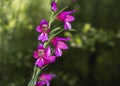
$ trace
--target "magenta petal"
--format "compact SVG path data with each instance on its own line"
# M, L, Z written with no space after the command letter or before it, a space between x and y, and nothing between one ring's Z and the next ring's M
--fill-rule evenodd
M49 24L46 20L42 19L44 20L41 20L40 25L42 28L42 25L46 24L49 25Z
M58 41L69 41L70 39L70 37L65 38L59 37L54 38Z
M47 83L46 82L40 81L38 82L37 82L35 86L43 86Z
M46 49L46 56L50 56L51 55L51 51L50 46Z
M51 7L52 11L56 12L57 10L57 5L55 1L54 1L51 3Z
M38 40L42 40L40 41L44 42L48 40L48 37L46 33L42 33L38 36Z
M50 56L49 59L50 63L54 62L56 58L56 56Z
M57 57L62 56L62 50L60 48L56 48L55 50L55 54Z
M37 58L37 62L36 60L35 65L40 66L38 67L42 67L44 64L44 60L39 58L38 60Z
M75 10L67 11L68 14L71 14L77 11L74 9Z
M73 13L77 10L72 10L70 11L64 11L58 14L57 17L58 20L65 22L69 21L70 22L74 21L75 17L74 19L74 16L69 15Z
M56 58L56 56L51 56L44 58L44 65L54 62Z
M38 64L39 67L42 67L44 64L45 66L44 59L40 59L40 60Z
M43 33L38 36L38 40L41 40L43 37Z
M68 49L68 47L64 42L60 41L59 40L58 44L57 48L58 47L61 49Z
M33 57L36 58L38 58L38 54L37 51L34 51Z
M65 21L67 22L71 22L75 20L75 17L70 15L66 15L66 17Z
M48 36L47 33L44 33L44 35L43 42L48 40Z
M54 74L42 74L39 78L40 81L36 83L36 85L34 86L44 86L45 85L46 86L50 86L50 82L52 79L53 78L57 75Z
M38 32L42 32L42 28L41 30L40 26L37 26L36 31Z
M46 79L46 86L50 86L49 80L48 82Z
M38 47L38 49L45 49L43 44L39 44Z
M42 28L44 24L49 25L49 23L45 20L44 19L40 21L40 25L38 27L37 25L36 31L38 32L42 32Z
M43 41L41 42L47 41L48 40L48 36L47 33L44 33L44 38L42 39Z
M66 18L66 15L69 13L65 12L62 12L57 15L57 19L64 22Z
M51 81L52 79L53 78L57 75L54 74L42 74L39 78L41 79L39 80Z
M71 24L69 22L65 22L64 27L65 30L70 29L72 28Z
M38 65L40 59L36 59L38 60L35 62L35 65Z

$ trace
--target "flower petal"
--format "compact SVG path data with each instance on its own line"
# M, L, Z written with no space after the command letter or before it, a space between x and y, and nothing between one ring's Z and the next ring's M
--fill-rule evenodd
M76 12L75 8L74 10L68 11L66 11L70 14L71 14L75 12Z
M51 81L52 79L53 78L57 75L53 74L47 74L46 73L42 74L39 78L40 80L45 81Z
M42 21L41 19L40 26L43 27L41 26L45 24L49 25L49 24L44 18Z
M39 80L41 81L37 82L35 86L44 86L45 85L46 86L50 86L50 82L52 79L53 78L57 75L53 74L43 74L39 76Z
M64 29L67 30L72 28L71 24L69 22L65 22L64 25Z
M38 36L38 40L41 40L42 39L44 34L43 33Z
M40 66L38 67L42 67L44 64L44 59L39 58L38 60L37 58L37 62L36 60L35 65Z
M46 56L50 56L51 54L51 50L49 45L46 50Z
M45 57L44 60L44 65L51 64L49 63L55 62L56 56L47 56L49 57Z
M60 41L69 41L70 39L70 37L65 38L61 37L55 37L55 40Z
M54 0L51 4L51 7L52 11L56 12L58 8L57 9L57 5L55 1Z
M57 48L58 47L61 49L68 49L68 47L64 42L60 41L59 40L58 44Z
M38 49L44 49L44 48L43 44L39 44L38 47Z
M33 57L36 58L38 58L38 52L36 51L34 51Z
M65 21L67 22L71 22L75 20L75 17L70 15L69 13L67 16L66 14L66 18Z
M40 26L37 26L36 31L38 32L42 32L42 30Z
M57 19L64 22L69 21L70 22L74 21L75 17L74 19L74 16L69 15L73 13L77 10L72 10L70 11L64 11L60 12L57 16Z
M46 79L46 85L49 86L50 86L49 80L48 82Z
M37 82L35 86L43 86L47 83L44 81L41 81Z
M56 58L56 56L50 56L49 59L50 63L54 62Z
M55 50L55 54L57 57L62 56L62 50L60 48L56 48Z
M40 41L44 42L48 40L48 37L46 33L42 33L38 36L38 40L42 40Z

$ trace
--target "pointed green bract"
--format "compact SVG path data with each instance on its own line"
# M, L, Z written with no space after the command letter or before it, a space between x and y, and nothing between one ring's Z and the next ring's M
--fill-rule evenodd
M51 34L61 29L62 28L58 27L54 29L49 33Z

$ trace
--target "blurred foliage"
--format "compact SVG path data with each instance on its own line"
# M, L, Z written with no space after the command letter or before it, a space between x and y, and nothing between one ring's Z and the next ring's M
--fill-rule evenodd
M76 0L76 2L72 3L67 10L76 9L76 13L74 15L76 18L75 22L72 23L73 27L76 31L65 31L62 35L72 37L69 43L70 49L66 51L64 51L63 56L43 70L43 72L47 72L56 73L57 77L51 82L51 86L119 86L120 74L120 67L119 69L120 63L120 52L119 54L120 46L120 20L119 22L120 16L119 6L120 0ZM49 20L50 14L51 14L50 7L50 0L0 0L0 82L1 80L0 86L26 86L31 77L32 71L33 73L33 68L34 60L32 56L33 52L36 48L38 43L37 38L38 35L35 29L41 19L45 19ZM58 5L60 9L61 9L67 5L72 1L70 0L58 0ZM59 24L62 26L64 24L56 20L52 26L54 28Z

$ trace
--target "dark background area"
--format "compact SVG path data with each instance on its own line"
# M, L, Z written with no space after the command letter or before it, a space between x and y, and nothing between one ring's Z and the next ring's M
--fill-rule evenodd
M67 36L71 37L70 43L68 41L69 50L64 51L62 57L58 58L55 63L51 64L42 71L48 73L54 73L58 76L51 81L51 86L119 86L120 84L120 28L120 0L76 0L76 2L72 2L72 0L58 0L58 4L59 10L63 8L67 5L71 3L71 5L66 10L76 9L76 13L72 14L77 18L72 24L73 28L78 31L73 32L69 31L65 31L61 36ZM50 0L0 0L0 86L26 86L30 79L33 71L33 66L35 61L33 58L33 52L37 47L38 43L37 39L38 33L34 30L39 23L41 19L49 19L51 13L50 8ZM63 25L64 24L56 20L51 26L54 27ZM53 29L55 28L50 28Z

